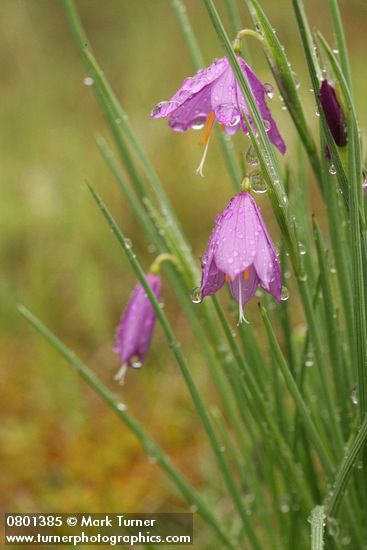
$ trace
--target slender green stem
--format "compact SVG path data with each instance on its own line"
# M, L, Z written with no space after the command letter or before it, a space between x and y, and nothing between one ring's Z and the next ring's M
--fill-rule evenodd
M235 547L223 529L221 520L213 514L211 508L191 486L178 470L174 467L166 453L160 448L141 426L127 411L125 406L114 393L110 392L90 369L68 348L40 321L27 309L23 306L19 306L19 311L36 330L40 332L55 349L74 367L76 371L99 396L105 401L136 436L143 445L145 450L149 456L154 458L184 497L190 505L196 506L200 514L203 518L214 530L227 549L235 550Z
M261 307L261 313L265 324L272 353L282 374L290 392L298 409L301 418L318 454L321 463L328 477L332 477L334 470L333 462L328 451L325 447L313 422L308 409L299 390L277 341L271 324L267 314L265 308Z
M311 524L311 550L323 550L324 546L324 535L325 515L323 506L317 506L312 510L311 515L309 520Z
M202 423L207 435L228 490L243 522L246 533L254 549L260 550L260 545L257 535L245 509L240 491L231 473L216 436L211 424L208 414L193 380L185 358L181 350L180 345L166 316L159 304L158 300L147 281L143 271L135 255L127 244L124 236L104 203L95 190L89 185L90 191L107 222L111 230L124 251L139 281L142 285L152 305L164 332L169 346L172 350L180 369Z
M347 83L350 90L352 89L352 85L350 68L346 41L341 17L337 0L329 0L329 4L331 11L335 33L338 50L344 75Z
M366 282L363 275L362 244L360 230L360 204L362 204L362 180L360 154L358 132L354 117L351 112L348 120L349 136L348 146L349 156L350 201L350 216L352 271L352 284L354 296L354 310L357 364L359 403L361 423L367 415L367 333L365 291ZM365 495L365 501L367 504L367 447L363 453L363 460Z
M325 500L325 508L327 516L334 517L337 513L347 487L348 482L355 471L355 467L367 442L367 416L363 422L356 436L351 444L347 446L347 450L344 456L344 459L336 474L335 481L332 486L332 488Z
M299 492L300 500L301 498L307 506L310 504L309 488L304 485L301 479L300 474L294 460L290 449L268 409L264 398L252 373L245 361L232 335L232 332L226 319L219 305L218 301L214 298L214 305L224 331L230 344L231 350L245 377L245 384L255 404L257 413L261 415L261 419L267 426L278 448L281 459L288 470Z

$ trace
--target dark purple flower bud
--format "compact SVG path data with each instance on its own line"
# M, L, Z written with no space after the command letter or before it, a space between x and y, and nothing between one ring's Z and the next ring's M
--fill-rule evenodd
M282 284L280 267L274 247L266 228L259 209L251 195L245 191L241 191L232 199L224 210L216 219L216 224L209 240L208 247L202 259L201 298L216 293L223 285L227 281L233 296L239 304L239 322L244 320L243 307L254 295L258 285L274 296L277 301L281 301Z
M140 368L147 354L152 337L156 316L154 309L142 285L138 283L121 318L119 325L116 332L114 351L119 354L121 362L121 367L115 378L122 384L123 383L127 367ZM149 273L146 277L151 288L158 300L160 299L161 289L161 281L159 276Z
M319 91L318 96L320 102L328 125L335 142L339 147L347 145L347 127L345 117L340 104L336 96L334 88L329 84L327 80L323 80Z
M152 118L162 118L169 117L169 126L176 131L183 132L190 128L201 129L207 124L204 136L205 151L197 172L202 175L202 167L214 121L217 120L227 134L232 135L241 129L248 135L248 130L243 115L243 111L249 119L253 130L256 130L252 123L248 108L230 64L227 58L223 57L214 61L209 67L200 70L192 77L186 78L178 91L170 100L158 103L151 112ZM268 84L263 85L244 60L239 55L238 58L241 68L255 99L270 140L279 150L284 155L286 147L268 107L265 98L273 95L272 87Z

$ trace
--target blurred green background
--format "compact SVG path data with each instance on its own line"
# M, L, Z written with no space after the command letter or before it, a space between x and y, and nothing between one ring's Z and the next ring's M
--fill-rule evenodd
M109 137L91 88L83 85L85 74L68 28L61 0L0 0L1 104L0 112L2 191L0 206L1 276L0 280L1 448L0 490L2 511L129 511L158 511L187 510L157 467L150 463L131 434L98 398L16 312L16 304L24 303L74 349L112 390L121 394L129 409L168 452L190 480L215 498L215 472L204 436L182 380L159 327L143 370L128 373L126 386L121 389L112 379L120 363L112 350L114 332L122 310L135 283L129 267L85 187L86 177L95 185L131 240L145 269L155 258L100 156L93 137L97 131ZM199 133L174 134L164 121L153 121L148 117L154 103L170 97L193 70L169 0L80 0L76 2L95 53L165 185L198 259L203 251L215 216L234 193L214 139L210 146L203 180L193 173L203 152ZM343 0L341 6L349 44L360 125L366 127L365 99L367 95L365 40L367 32L367 3L363 0ZM262 0L262 4L280 37L301 83L300 89L311 123L317 121L305 65L290 0ZM182 344L198 386L209 394L207 370L195 347L191 331L166 284L165 307ZM207 62L223 54L201 1L186 0L187 9ZM332 42L327 0L305 0L305 5L313 27L321 29ZM294 129L276 94L272 102L272 111L289 146L287 158L291 165L296 142ZM273 82L258 42L248 39L253 68L263 80ZM276 237L277 230L265 197L260 198L271 233ZM234 139L239 155L249 147L243 134ZM252 26L244 2L239 2L243 26ZM313 210L320 211L319 197L312 187ZM215 2L227 24L225 3Z

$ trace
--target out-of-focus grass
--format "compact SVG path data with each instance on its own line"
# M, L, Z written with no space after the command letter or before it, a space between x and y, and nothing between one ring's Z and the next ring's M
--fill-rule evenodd
M31 332L14 310L18 301L26 304L88 362L111 388L118 361L112 350L113 333L123 307L134 284L133 276L82 183L88 176L108 202L147 268L154 257L99 155L93 137L96 130L106 133L92 91L82 83L85 75L65 21L61 2L14 0L2 0L0 7L0 45L2 61L0 128L2 135L0 152L2 171L1 224L0 335L2 465L0 479L3 511L86 511L120 511L171 510L181 506L156 466L149 463L131 435L40 338ZM83 0L78 5L96 54L142 141L154 162L198 257L204 250L214 215L221 210L233 192L215 143L211 142L203 180L193 174L202 152L199 133L173 134L164 121L151 121L148 113L155 102L170 97L185 76L193 71L168 0L112 1ZM212 477L206 444L175 364L158 328L146 365L140 372L128 372L126 388L116 390L198 488ZM360 44L366 34L366 4L361 0L341 2L350 50L355 89L362 127L366 125L367 115L363 108L367 91L364 51ZM301 90L312 120L314 111L305 68L289 2L262 1L285 46L302 86ZM165 304L184 348L189 350L190 367L203 390L207 384L207 372L192 343L192 335L167 288ZM187 0L188 11L208 62L222 52L200 1ZM311 0L305 4L313 23L328 34L327 2ZM289 144L289 160L295 148L291 138L295 136L289 117L276 97L272 107ZM264 81L272 80L258 44L249 42L255 70ZM251 24L244 5L240 3L244 26ZM321 210L316 191L313 197L313 210ZM276 235L276 225L269 216L270 231ZM235 140L245 152L243 135ZM266 196L260 200L267 213Z

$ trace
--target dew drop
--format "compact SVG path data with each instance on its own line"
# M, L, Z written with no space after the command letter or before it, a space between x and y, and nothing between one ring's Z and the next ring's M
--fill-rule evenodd
M317 110L319 109L316 109L315 114L318 118L320 115L319 111Z
M327 526L328 534L332 537L336 538L339 534L339 526L337 521L336 518L330 517L328 519Z
M332 163L329 168L329 172L331 175L335 175L337 171L336 170L335 166Z
M127 408L125 404L121 402L119 402L118 404L117 402L116 408L120 411L126 411Z
M266 94L269 99L272 99L274 96L274 89L272 85L268 83L264 83L264 86Z
M251 145L247 151L246 154L246 162L251 166L256 166L259 164L259 160L256 154L254 147Z
M154 116L159 115L164 105L165 105L169 102L165 101L163 101L158 103L157 103L153 108L151 112L151 116Z
M201 303L202 301L201 293L201 289L200 287L196 287L192 290L191 295L191 299L192 303L197 304Z
M258 193L264 193L268 190L267 189L266 183L260 170L255 170L251 172L249 176L250 182L253 192Z
M281 293L281 300L284 301L288 300L289 296L289 292L286 286L282 286Z
M201 116L197 118L191 123L191 128L195 130L200 130L204 128L206 122L206 118L205 116Z
M299 242L298 245L299 250L299 254L303 256L304 255L305 255L307 251L305 245L303 243Z
M336 48L335 48L332 50L334 54L338 55L339 54L339 50Z
M354 405L358 405L358 398L357 387L355 387L352 389L351 396L351 400L353 404Z
M305 359L305 365L307 368L311 368L314 364L314 360L312 352L308 352Z
M271 128L271 124L269 120L264 119L263 121L266 133L267 131L268 133Z
M124 240L126 248L131 249L132 245L132 243L131 239L127 238L124 239Z
M94 79L91 77L87 76L83 79L83 83L84 85L89 87L93 85L94 83Z
M138 369L142 367L142 362L138 356L133 356L130 361L130 364L132 368Z

